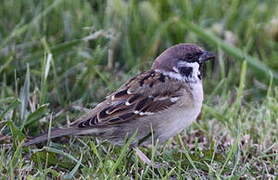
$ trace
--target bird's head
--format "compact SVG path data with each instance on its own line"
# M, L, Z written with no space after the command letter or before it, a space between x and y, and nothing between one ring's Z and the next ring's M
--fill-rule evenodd
M153 64L152 69L154 69L158 71L160 71L167 74L167 73L174 78L188 82L194 83L195 82L202 79L202 66L204 62L215 58L215 55L212 53L204 50L200 47L196 45L187 43L182 43L169 48L164 51L161 55L156 58Z

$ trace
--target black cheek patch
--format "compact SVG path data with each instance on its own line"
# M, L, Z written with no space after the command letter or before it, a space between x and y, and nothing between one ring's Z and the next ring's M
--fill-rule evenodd
M187 77L191 75L193 70L193 68L191 67L181 67L180 66L179 71L182 75Z

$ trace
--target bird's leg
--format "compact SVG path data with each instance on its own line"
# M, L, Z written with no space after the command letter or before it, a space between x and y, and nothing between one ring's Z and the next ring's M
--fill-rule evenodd
M154 168L159 168L168 166L168 164L166 163L160 163L152 162L141 150L137 147L133 147L133 149L135 152L135 153L139 158L142 162Z
M137 147L138 146L142 145L145 141L153 135L153 134L151 131L150 133L143 137L144 138L139 139L138 143Z
M133 147L133 151L134 150L136 155L138 156L140 160L144 162L146 164L152 166L154 165L150 159L137 147Z
M127 154L127 159L131 158L132 152L133 150L135 153L139 158L142 162L150 166L153 166L153 164L149 158L137 147L139 146L131 145L130 144L130 149Z
M155 168L157 168L161 167L159 163L155 163L150 160L138 147L144 143L148 138L152 137L152 136L154 132L150 132L150 133L146 135L146 136L142 138L138 141L137 146L131 146L134 151L135 151L135 153L143 163L144 163Z
M152 131L151 132L147 134L147 135L142 138L138 140L138 143L132 144L130 146L130 150L127 154L127 158L129 158L131 154L131 151L134 150L136 155L137 155L142 162L146 164L155 168L157 168L161 167L159 163L157 164L158 163L153 163L139 148L140 144L141 145L145 146L143 144L148 138L153 137L151 136L155 133Z
M152 165L152 163L150 159L137 147L143 144L141 143L145 143L143 142L145 141L150 137L152 136L152 132L151 132L144 137L140 139L139 140L136 147L135 145L133 148L133 151L134 149L136 155L138 156L140 160L144 162L144 163L148 165Z
M131 158L132 152L133 150L135 153L142 162L150 166L156 167L155 166L153 162L152 164L152 162L138 147L138 146L131 145L130 148L129 152L127 154L127 159Z

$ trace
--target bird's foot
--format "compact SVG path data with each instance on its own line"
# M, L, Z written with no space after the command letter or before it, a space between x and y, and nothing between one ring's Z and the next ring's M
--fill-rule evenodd
M134 147L133 149L135 152L135 153L139 158L142 162L150 166L155 168L159 168L167 166L167 164L161 163L156 163L151 161L138 147Z

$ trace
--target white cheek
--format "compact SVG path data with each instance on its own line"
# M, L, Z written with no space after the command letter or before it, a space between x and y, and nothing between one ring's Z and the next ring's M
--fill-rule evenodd
M200 75L199 67L199 63L195 62L194 63L190 63L189 66L193 68L192 77L197 78L198 78L198 75Z
M183 76L179 71L177 67L173 67L173 71L170 72L169 70L168 72L161 70L156 70L156 71L164 74L165 75L170 77L171 78L176 79L182 81L186 81L190 83L195 83L200 80L199 79L198 77L200 74L199 67L199 63L195 62L191 63L180 61L182 62L179 62L178 66L183 66L190 67L192 68L192 72L191 76L187 77Z

